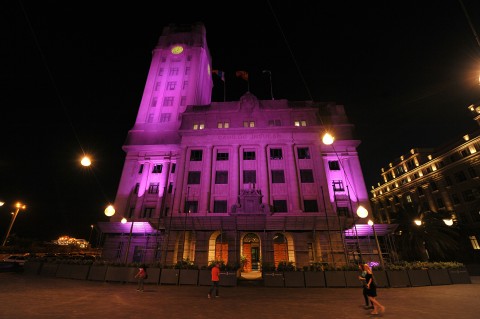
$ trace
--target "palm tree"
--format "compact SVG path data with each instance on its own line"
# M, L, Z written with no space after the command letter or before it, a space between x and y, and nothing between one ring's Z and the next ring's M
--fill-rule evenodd
M421 206L417 204L409 204L403 205L397 215L396 222L399 226L397 228L396 236L399 252L403 260L410 261L418 260L423 261L431 260L434 261L445 261L452 260L455 253L459 248L458 240L459 236L458 230L456 226L447 226L443 220L450 217L452 215L445 212L436 212L428 210L422 210ZM420 224L416 225L415 220Z

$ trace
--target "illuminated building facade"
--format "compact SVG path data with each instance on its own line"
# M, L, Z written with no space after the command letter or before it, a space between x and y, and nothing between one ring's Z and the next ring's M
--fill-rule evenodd
M464 240L465 253L457 257L466 261L480 261L480 129L449 144L437 148L427 149L411 149L409 153L390 163L388 168L383 168L381 173L382 183L372 187L371 194L371 199L374 216L382 222L389 223L395 223L396 214L402 203L409 203L419 205L423 211L441 212L449 215L459 227ZM474 120L480 125L480 106L471 105L469 108L474 116Z
M206 33L203 24L185 26L171 25L165 28L155 49L135 124L129 132L123 148L127 154L115 202L116 214L106 223L99 223L103 236L103 257L113 260L124 260L139 262L159 262L169 266L187 258L202 267L214 260L222 260L226 263L238 263L241 257L247 260L247 270L258 269L265 263L277 264L281 261L289 261L300 267L316 262L343 264L354 259L356 253L349 250L345 233L355 223L366 223L352 214L361 205L370 210L369 201L356 149L360 142L353 138L353 125L348 122L343 106L330 102L259 100L248 91L238 101L212 102L212 62L206 41ZM322 145L321 138L327 127L337 138L333 145ZM121 224L123 217L129 222Z

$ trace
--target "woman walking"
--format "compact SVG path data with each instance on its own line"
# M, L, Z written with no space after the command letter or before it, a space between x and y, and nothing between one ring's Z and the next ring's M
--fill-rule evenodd
M376 300L377 295L376 290L376 286L375 282L373 278L373 273L371 267L367 264L365 264L364 267L366 274L365 278L367 291L366 292L369 299L374 308L371 314L375 315L381 313L385 312L385 307Z

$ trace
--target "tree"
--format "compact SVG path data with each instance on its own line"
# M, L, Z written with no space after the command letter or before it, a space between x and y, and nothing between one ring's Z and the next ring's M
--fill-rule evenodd
M429 260L436 261L446 261L453 260L455 253L459 248L458 240L459 236L458 228L453 225L448 227L443 220L451 218L451 214L444 212L436 212L428 210L422 210L421 206L417 204L408 204L402 206L397 216L396 221L398 225L396 233L396 240L401 258L407 261L412 261L416 260L425 261ZM415 220L421 221L420 225L415 224Z

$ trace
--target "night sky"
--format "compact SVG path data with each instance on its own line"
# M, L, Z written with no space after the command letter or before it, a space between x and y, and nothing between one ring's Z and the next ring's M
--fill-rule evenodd
M0 64L0 200L7 202L0 210L0 233L3 241L10 219L11 204L19 199L29 207L17 217L12 233L25 237L51 240L63 235L88 239L91 224L107 220L103 212L106 205L114 200L125 157L121 147L136 118L151 60L151 54L165 25L204 22L214 68L226 72L226 100L237 100L246 90L245 82L234 76L236 70L246 70L250 76L250 91L260 99L271 99L268 77L261 70L271 70L274 99L329 101L344 105L348 116L355 125L356 138L362 141L359 152L368 190L380 180L380 169L414 147L433 147L463 136L477 127L466 107L480 99L480 47L459 0L426 1L337 1L333 4L294 1L289 4L264 1L239 1L189 7L184 3L163 5L166 1L138 1L126 4L104 1L26 1L12 0L0 4ZM480 33L480 1L462 0L474 29ZM223 101L223 84L214 76L213 101ZM87 170L79 164L82 153L91 154L95 163Z

